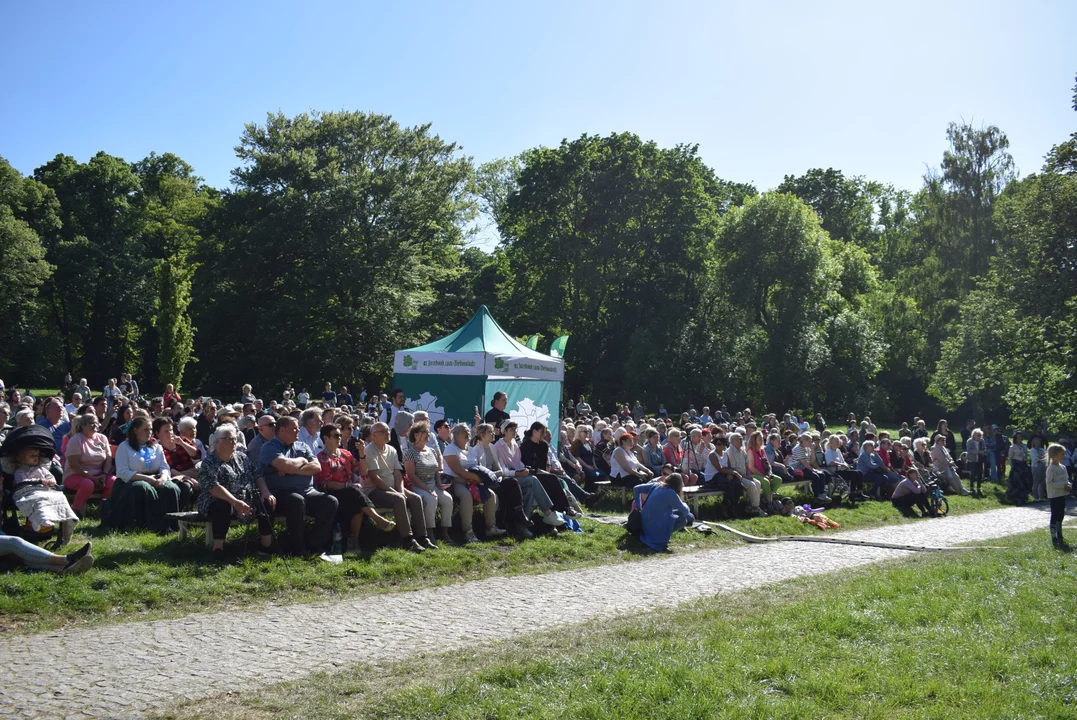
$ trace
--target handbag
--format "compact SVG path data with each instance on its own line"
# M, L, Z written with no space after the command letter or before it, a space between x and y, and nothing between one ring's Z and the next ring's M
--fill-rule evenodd
M624 527L630 533L637 536L641 535L643 527L641 510L642 506L646 501L646 495L641 495L641 499L640 508L633 507L626 520Z

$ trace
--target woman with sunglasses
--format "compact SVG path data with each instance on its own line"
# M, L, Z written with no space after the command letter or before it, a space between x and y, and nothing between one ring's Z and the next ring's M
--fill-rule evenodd
M323 424L319 432L323 449L316 455L322 470L313 479L315 489L336 497L338 502L336 521L348 535L346 548L348 552L359 552L359 539L364 517L370 518L380 529L387 532L395 529L396 523L381 516L376 511L373 503L359 488L360 478L367 470L364 456L357 459L349 452L341 447L342 433L340 427L333 423Z

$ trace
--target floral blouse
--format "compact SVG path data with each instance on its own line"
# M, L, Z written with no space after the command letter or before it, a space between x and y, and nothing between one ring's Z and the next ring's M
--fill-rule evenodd
M353 475L356 471L356 464L353 455L345 449L339 449L339 454L334 457L329 457L324 449L317 454L317 459L321 465L321 471L314 478L314 487L321 491L325 491L327 482L346 484L354 482Z
M219 485L229 491L235 497L249 504L258 493L250 462L244 453L236 452L229 461L224 462L214 453L209 454L200 466L199 475L200 491L197 498L197 509L200 515L208 515L210 505L216 498L210 493L211 489Z

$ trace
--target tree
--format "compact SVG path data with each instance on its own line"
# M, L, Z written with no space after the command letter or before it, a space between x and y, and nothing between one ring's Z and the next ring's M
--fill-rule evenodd
M502 301L505 322L515 334L572 335L574 346L588 350L568 357L567 393L586 394L599 403L614 402L630 391L653 403L659 399L652 368L668 363L669 350L701 311L700 302L715 267L713 244L721 209L735 204L755 189L720 181L700 159L696 146L680 145L666 150L627 132L603 137L585 135L554 148L536 148L523 153L515 191L508 196L500 215L499 228L504 250ZM672 403L687 397L691 390L682 386L662 399Z
M129 163L101 152L82 165L69 156L59 155L35 171L35 179L52 189L59 202L61 227L42 236L48 260L57 270L44 288L68 371L103 378L140 365L139 341L144 329L151 325L154 310L153 263L145 244L137 202L140 184Z
M433 287L459 271L459 255L474 208L468 190L472 167L456 146L431 133L429 125L404 128L387 116L362 113L269 114L265 125L248 124L235 151L242 164L232 172L237 191L228 194L196 259L202 266L193 279L196 307L195 370L199 386L231 389L246 381L265 387L291 382L313 386L325 381L383 377L389 369L393 350L430 338L444 320Z
M189 313L192 281L198 265L191 259L202 241L201 229L216 202L217 193L206 187L190 165L171 153L160 155L152 154L132 167L142 183L138 206L143 218L143 231L148 251L155 261L156 309L152 333L146 333L149 341L142 368L144 384L155 387L169 383L179 387L193 349L194 329Z
M987 410L1008 406L1013 418L1027 427L1043 426L1052 429L1077 425L1077 222L1077 178L1060 159L1067 153L1057 145L1049 154L1042 172L1010 184L995 203L991 226L998 231L997 254L990 260L990 269L961 308L961 314L942 343L941 355L931 389L948 407L955 407L970 395L980 395Z

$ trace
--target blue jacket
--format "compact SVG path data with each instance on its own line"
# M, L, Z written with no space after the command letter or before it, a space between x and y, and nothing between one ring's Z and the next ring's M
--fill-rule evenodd
M857 460L856 469L864 474L868 474L874 470L885 470L881 457L876 453L872 453L862 452Z
M651 490L641 511L643 528L640 538L645 545L656 550L666 550L674 529L674 522L677 517L684 517L688 523L694 523L694 517L688 507L674 490L663 486Z

